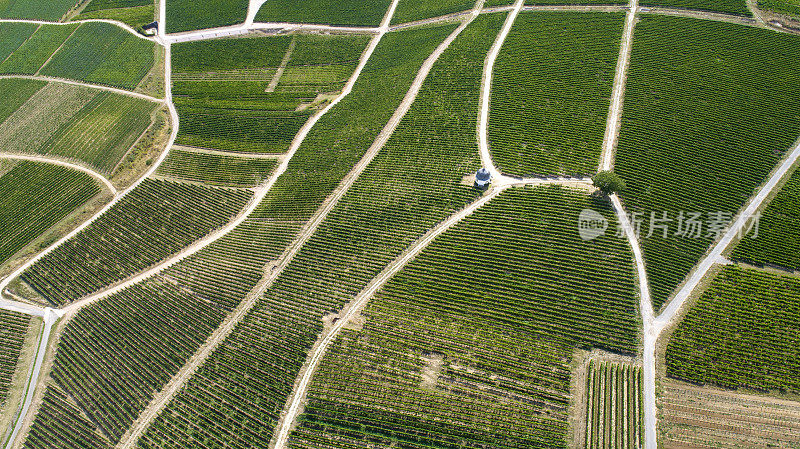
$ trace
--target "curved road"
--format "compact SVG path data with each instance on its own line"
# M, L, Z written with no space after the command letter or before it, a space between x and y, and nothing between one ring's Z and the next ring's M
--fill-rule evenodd
M65 167L86 173L94 178L107 188L113 195L117 196L117 190L106 177L95 171L87 167L69 162L56 158L41 156L17 154L13 153L0 153L0 159L12 159L46 163Z
M118 94L137 98L161 104L166 102L166 100L144 94L122 89L79 81L62 78L37 75L25 75L6 74L0 75L0 79L26 79L67 84L95 89L107 91Z

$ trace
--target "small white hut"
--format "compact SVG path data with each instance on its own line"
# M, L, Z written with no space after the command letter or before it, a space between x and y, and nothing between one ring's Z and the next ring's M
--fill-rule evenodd
M477 186L482 187L488 185L491 181L491 173L487 169L482 167L476 172L475 182Z

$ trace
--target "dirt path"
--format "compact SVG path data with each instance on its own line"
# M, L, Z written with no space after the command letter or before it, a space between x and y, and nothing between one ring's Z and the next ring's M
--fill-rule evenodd
M296 37L293 37L287 50L278 68L272 78L265 92L274 92L290 60L292 54L296 45Z
M638 0L631 0L627 12L612 91L612 95L607 120L607 124L601 154L600 171L612 170L613 156L618 139L628 69L629 65L638 5Z
M47 308L42 316L44 321L44 327L39 338L38 346L30 376L23 397L19 413L14 424L13 430L6 444L5 448L10 449L14 444L16 438L22 428L28 411L37 388L31 388L37 383L46 352L53 325L56 323L61 314L53 309Z
M488 54L484 64L484 69L481 87L479 120L478 121L478 144L482 165L491 173L492 179L492 183L496 186L508 184L512 179L501 174L494 164L491 155L488 142L488 134L487 130L491 97L492 80L494 65L505 40L509 33L516 18L524 5L524 0L517 0L514 5Z
M37 75L21 75L6 74L0 75L0 79L23 79L38 80L57 83L67 84L95 89L107 91L114 93L133 97L161 104L165 104L166 100L135 92L117 88L61 78Z
M187 146L178 145L174 145L172 150L177 151L204 154L216 155L221 156L236 158L265 159L275 159L279 160L284 159L286 155L282 153L256 153L242 152L218 150Z
M118 192L108 179L99 173L87 167L52 157L6 153L0 153L0 159L10 159L30 161L39 162L62 166L68 168L86 173L94 178L107 188L112 194L116 196Z

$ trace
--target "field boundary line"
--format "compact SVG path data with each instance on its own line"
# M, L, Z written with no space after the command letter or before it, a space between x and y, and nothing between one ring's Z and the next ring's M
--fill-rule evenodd
M62 166L68 168L83 172L89 175L106 187L115 197L118 193L117 190L107 178L98 172L90 168L64 160L57 158L42 156L28 155L13 153L4 153L0 152L0 159L14 159L37 162L45 163Z
M355 317L360 314L371 298L398 272L402 269L440 235L484 205L496 197L503 191L511 186L492 187L487 194L432 228L410 246L368 283L366 287L351 300L340 313L339 319L328 332L324 332L311 350L299 375L290 400L283 412L279 425L279 431L273 439L275 444L269 446L275 449L284 449L288 440L289 435L299 414L300 408L306 398L310 384L318 366L327 352L328 347L334 342L344 327Z
M141 39L147 40L153 42L157 42L157 38L142 35L125 23L119 21L108 19L84 19L65 22L59 22L31 19L0 19L0 23L26 23L44 25L56 25L60 26L76 24L93 23L107 23L118 27Z
M265 159L283 159L286 155L283 153L258 153L240 152L220 150L209 149L198 147L179 145L173 145L173 151L203 154L208 154L236 158Z
M67 84L111 92L122 95L129 96L141 99L160 104L165 104L166 100L140 93L113 87L62 78L38 75L31 75L1 74L0 79L25 79Z
M279 264L265 267L265 275L243 301L227 316L223 322L206 340L187 362L153 398L116 445L117 449L133 447L148 428L152 421L169 403L177 392L183 387L223 341L232 333L234 329L255 305L260 297L290 262L307 240L313 235L317 228L337 202L345 193L357 176L351 172L345 180L307 223L304 228L279 258ZM285 171L291 157L298 149L313 126L319 118L330 110L349 94L384 34L385 30L374 37L361 57L360 62L341 94L325 108L310 118L296 137L280 168L276 170L273 180ZM353 171L363 171L366 165L363 158ZM399 0L394 0L387 15L390 19Z
M286 52L280 64L267 87L265 91L266 93L274 92L279 83L282 76L290 60L296 45L296 38L297 37L293 36L288 47Z
M53 52L47 59L37 70L33 75L38 76L41 71L52 59L63 47L70 38L77 32L79 28L81 28L83 24L79 24L73 31Z
M640 7L639 13L692 18L702 20L706 20L724 22L749 26L770 28L762 24L758 23L756 19L745 16L727 13L678 8L660 7Z
M630 0L623 30L616 68L611 97L602 147L599 171L610 171L613 167L614 153L617 146L621 124L623 104L627 80L627 75L630 62L633 43L633 38L638 7L638 0Z

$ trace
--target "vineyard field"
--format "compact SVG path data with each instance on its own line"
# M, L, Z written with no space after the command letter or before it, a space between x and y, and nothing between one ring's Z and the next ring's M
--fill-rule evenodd
M689 311L670 339L666 353L667 376L697 384L710 384L725 388L744 388L762 391L776 390L795 393L800 392L800 378L796 375L800 366L800 278L780 275L727 265Z
M316 100L322 94L330 96L341 89L356 66L360 55L368 42L364 36L282 36L261 38L232 39L184 44L175 47L175 99L181 122L177 144L231 151L266 153L281 153L286 151L294 137L313 112L326 102ZM277 79L282 61L288 59L282 75Z
M84 8L83 12L90 12L110 9L125 8L138 7L151 5L153 2L150 0L91 0L88 5Z
M30 19L35 20L58 21L75 5L76 0L5 0L0 5L0 19Z
M800 270L800 171L796 171L789 179L783 188L765 209L759 219L757 236L751 235L743 239L732 253L731 258L762 266L767 265L775 265L792 270Z
M221 239L151 279L84 309L66 327L67 338L59 345L55 363L58 376L46 391L43 405L36 417L25 445L30 448L71 447L107 447L115 444L153 396L190 356L229 312L245 297L261 278L266 264L278 257L299 229L302 223L249 219ZM119 364L120 359L138 361L136 366ZM74 405L62 400L67 394L76 400ZM52 432L65 427L71 431ZM108 370L113 370L114 376L107 376Z
M80 161L108 176L140 136L152 123L151 115L157 107L155 103L146 100L105 92L97 95L90 104L72 118L71 122L61 128L39 152L55 155Z
M173 150L158 169L157 174L187 180L206 183L212 185L238 187L254 187L268 178L277 165L277 159L253 158L246 158L197 152Z
M4 36L0 44L0 64L4 61L30 37L40 26L28 23L22 23L0 22L0 35Z
M642 368L633 364L592 360L589 364L587 383L586 436L586 449L621 448L641 448L643 445Z
M479 196L479 192L460 183L462 176L477 165L477 146L474 136L477 118L478 93L481 77L481 65L474 62L491 46L504 18L501 14L477 18L442 56L423 85L417 100L389 141L241 324L201 369L187 387L161 415L140 441L140 447L172 447L197 441L213 441L217 444L246 445L268 440L307 351L322 329L321 318L341 308L345 302L359 291L390 261L429 227ZM432 147L410 136L429 136L431 127L436 127L440 136L449 136ZM207 420L223 423L225 427L197 432L199 423ZM256 423L250 416L260 416Z
M269 0L263 4L255 17L256 22L276 22L309 23L345 26L366 26L377 27L385 15L391 4L391 0Z
M137 86L152 68L155 60L155 43L137 37L115 25L94 22L82 24L53 57L41 70L42 75L79 80L131 90Z
M655 308L659 308L695 265L717 236L711 223L726 225L769 174L800 134L800 41L797 37L768 30L711 21L644 15L636 27L614 170L628 183L622 197L628 212L641 212L643 221L642 246ZM648 238L647 231L652 213L660 218L665 211L673 221L666 239L660 229ZM701 232L686 232L689 225L678 220L681 210L687 219L690 213L701 212ZM676 236L677 231L686 231L684 236Z
M247 16L248 0L209 0L201 2L194 0L167 0L166 15L167 33L173 33L233 25L244 22Z
M96 181L86 174L59 166L33 162L21 161L10 170L0 176L0 210L6 211L0 218L0 235L4 236L0 243L0 265L18 251L91 198L100 193L100 187Z
M140 186L122 199L110 210L74 237L51 252L22 273L20 278L34 289L47 303L55 306L64 305L139 272L185 247L194 241L226 223L238 213L252 196L251 192L198 186L166 181L145 180Z
M524 177L563 175L581 177L594 174L598 167L624 20L624 14L590 13L537 12L521 14L517 19L498 56L494 70L488 131L488 137L494 162L503 173Z
M108 175L152 122L152 116L157 104L147 100L60 83L45 83L39 81L11 79L0 81L0 93L9 91L8 109L15 108L0 125L0 145L6 152L51 155L75 161ZM0 119L7 113L5 104L0 107Z
M42 25L0 65L0 73L33 75L37 73L42 67L77 29L79 25L73 24L71 25Z
M391 25L407 23L419 20L442 16L448 14L471 10L474 6L476 2L468 0L425 0L421 1L415 0L400 0L391 21Z
M600 347L630 354L636 349L637 315L634 293L632 259L624 241L608 235L592 242L581 241L573 226L581 209L590 207L610 219L614 210L584 193L576 193L557 187L515 189L505 192L441 235L381 289L366 307L356 329L346 330L327 353L311 386L305 411L290 439L290 448L349 448L366 439L381 447L396 445L409 448L446 447L565 447L571 359L574 348Z
M241 301L263 276L264 267L280 255L289 244L309 216L303 212L316 208L361 156L380 131L404 95L423 60L453 28L443 27L399 32L387 35L377 49L355 86L353 92L321 119L296 154L290 167L279 179L278 184L291 187L269 192L260 210L220 240L172 267L146 285L155 292L167 290L159 295L173 294L192 295L200 303L210 302L225 310L230 310ZM132 343L112 354L105 351L100 357L91 351L60 350L56 363L63 366L63 379L82 377L84 385L91 385L97 390L94 397L82 396L77 384L56 383L47 389L44 405L35 418L26 446L34 448L49 448L55 440L61 446L106 447L109 443L103 433L93 422L111 423L121 432L141 410L146 401L185 360L165 364L147 328L140 328L136 333L127 333ZM126 359L138 358L147 361L137 366L139 380L134 387L119 384L128 380L107 378L100 369L92 369L93 364L106 366L115 364L119 357ZM297 199L288 196L310 173L327 181L317 186L312 196L301 189ZM98 315L92 326L100 334L118 331L119 325L114 315ZM168 346L176 346L178 339L197 341L207 337L207 331L192 335L172 331L164 335ZM81 408L68 404L62 399L66 394L84 397ZM125 304L121 293L110 298L102 303ZM52 429L62 429L66 426L82 430L53 434ZM76 339L91 340L82 330L73 330ZM319 164L320 160L341 158L336 165ZM351 128L343 125L352 122L356 117L359 126ZM180 357L190 352L194 345L188 345ZM128 307L136 307L141 301L129 301ZM175 312L163 309L164 318ZM296 205L299 201L304 205L300 214ZM93 411L90 417L82 407ZM119 402L110 397L124 397ZM144 308L136 314L147 314Z
M4 310L0 310L0 411L11 407L6 402L13 378L15 374L25 338L31 320L30 316Z
M0 97L4 99L0 106L0 125L27 101L37 92L44 87L47 83L42 81L22 79L15 79L0 79Z
M124 23L135 29L152 22L155 16L155 5L151 2L147 2L147 6L125 7L119 7L87 11L94 2L91 2L78 17L73 20L101 19L116 20Z
M642 4L648 6L653 6L677 8L729 13L744 16L751 16L752 14L748 8L745 0L644 0Z
M757 3L759 8L779 13L787 14L796 17L800 17L800 2L797 0L762 0Z

